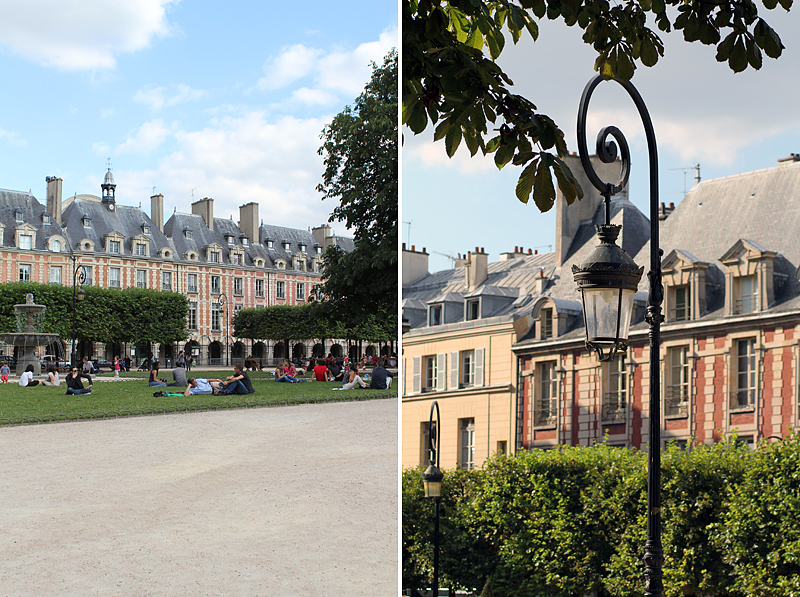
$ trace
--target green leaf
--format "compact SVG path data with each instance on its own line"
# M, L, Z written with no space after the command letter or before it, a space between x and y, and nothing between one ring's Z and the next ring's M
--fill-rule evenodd
M445 137L451 125L450 119L444 119L436 128L434 134L434 142L438 141Z
M552 165L552 156L542 153L536 171L534 183L533 194L534 200L540 211L545 212L549 211L553 206L555 199L555 191L550 170L550 165Z
M779 37L775 31L767 25L764 37L764 44L761 46L768 57L775 59L780 56L784 47Z
M720 62L724 62L728 60L736 40L736 33L730 33L717 47L716 61Z
M744 71L747 66L747 53L743 39L740 37L734 44L734 45L728 60L729 67L736 73Z
M554 158L553 171L556 177L560 189L569 206L577 199L582 200L584 196L584 192L572 173L567 164L559 158Z
M506 145L503 145L498 148L495 154L495 163L498 169L502 169L514 156L515 147L510 144Z
M657 62L659 57L659 53L654 43L649 37L646 37L641 40L641 60L644 65L648 67L654 66Z
M518 199L522 203L527 204L534 186L536 167L538 163L538 159L536 159L523 169L518 180L515 191Z
M421 101L414 99L416 100L403 106L403 123L407 125L416 135L424 131L427 125L427 115L424 107Z
M445 144L448 157L452 158L461 142L462 136L461 128L457 125L453 125L450 129L445 137Z
M748 62L755 70L759 70L762 65L762 56L760 50L756 44L753 39L748 38L746 42Z
M764 7L770 10L774 9L777 5L777 0L763 0Z
M479 50L482 50L484 43L483 35L476 26L471 32L465 43L466 46Z
M486 153L493 153L499 149L502 138L498 135L489 141L486 146Z
M464 141L467 147L470 152L471 157L475 156L479 148L479 145L477 137L474 131L470 128L466 128L463 132Z

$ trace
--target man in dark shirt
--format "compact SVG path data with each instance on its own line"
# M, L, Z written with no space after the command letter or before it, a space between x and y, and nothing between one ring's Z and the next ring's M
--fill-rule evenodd
M89 375L79 371L77 367L73 366L65 379L67 387L66 395L74 394L78 394L78 395L91 393L92 389L92 380ZM88 380L88 387L84 388L80 378L84 378Z
M391 378L388 373L388 372L384 367L384 363L383 359L379 359L372 372L371 382L369 388L374 389L384 390L388 389Z
M236 364L234 367L234 376L228 376L226 381L223 384L223 392L226 394L250 394L254 393L252 383L247 373L241 364Z

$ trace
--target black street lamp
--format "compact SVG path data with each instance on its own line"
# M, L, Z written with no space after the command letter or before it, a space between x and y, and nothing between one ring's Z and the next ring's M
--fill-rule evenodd
M597 136L596 153L601 162L610 163L616 160L617 146L607 137L612 136L620 146L622 167L619 181L615 184L602 182L591 164L586 145L586 118L590 96L603 79L599 74L587 84L580 102L578 116L578 147L582 165L589 179L605 198L605 225L597 227L601 243L580 266L573 266L574 276L582 292L588 349L596 351L601 361L613 360L615 353L627 350L627 338L632 310L633 297L642 272L624 251L614 243L620 227L610 225L610 197L625 187L630 169L630 156L626 140L617 127L604 127ZM659 246L658 189L658 165L655 135L651 119L642 99L632 82L616 80L628 93L638 110L644 126L649 152L650 196L650 260L648 305L646 319L649 325L650 351L648 483L647 532L644 558L645 596L663 597L663 553L661 541L661 493L660 470L661 442L660 411L660 325L664 320L661 310L663 291L661 280L661 250Z
M72 252L71 257L73 264L73 292L72 311L73 313L71 345L71 367L77 367L78 360L77 358L76 335L76 310L77 302L83 301L85 297L85 293L82 287L86 280L86 271L84 267L76 264L76 256Z
M223 291L219 297L218 302L219 306L224 310L225 314L225 329L223 337L224 339L225 361L226 367L229 366L228 357L228 347L229 343L228 338L228 317L227 296Z
M431 407L429 422L429 444L430 462L428 467L422 475L425 497L434 499L435 515L434 539L433 588L433 596L438 597L438 566L439 544L439 512L443 474L438 467L439 461L439 449L440 443L438 435L438 429L440 425L440 416L438 402L434 401ZM436 420L434 423L434 410L436 414Z

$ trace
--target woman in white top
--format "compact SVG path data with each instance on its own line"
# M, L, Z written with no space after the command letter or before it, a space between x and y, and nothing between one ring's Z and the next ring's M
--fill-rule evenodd
M48 386L60 386L60 381L59 374L53 365L48 367L48 379L43 381L43 385Z
M18 384L22 387L31 387L35 386L39 384L39 380L33 380L33 365L28 365L25 371L21 376Z

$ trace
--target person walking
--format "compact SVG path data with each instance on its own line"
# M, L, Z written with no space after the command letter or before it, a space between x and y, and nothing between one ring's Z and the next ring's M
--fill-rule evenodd
M10 369L7 363L4 362L2 366L0 366L0 381L3 383L8 383L10 373Z
M114 359L113 366L114 364L115 378L119 380L120 374L120 370L121 366L120 363L119 356L115 356Z

